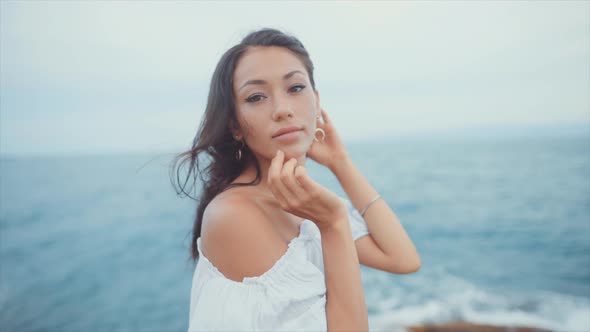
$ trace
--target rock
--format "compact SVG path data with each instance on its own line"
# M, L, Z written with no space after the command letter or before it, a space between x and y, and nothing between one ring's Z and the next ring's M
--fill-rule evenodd
M460 321L452 322L437 325L429 325L411 326L405 327L412 332L550 332L552 331L537 328L527 327L500 326L476 324Z

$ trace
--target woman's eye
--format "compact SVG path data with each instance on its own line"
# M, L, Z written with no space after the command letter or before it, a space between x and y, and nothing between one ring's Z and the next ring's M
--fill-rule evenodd
M305 85L296 85L291 88L291 89L302 88L299 90L294 92L298 92L304 89L305 87Z
M246 101L246 102L250 103L254 103L258 102L264 98L266 98L262 95L258 94L259 95L254 95L247 98ZM291 86L290 91L295 92L299 92L305 88L307 86L303 85L296 85L292 87ZM298 89L300 90L295 90Z
M246 102L252 103L260 101L261 99L256 98L259 97L264 97L261 95L254 95L246 99Z

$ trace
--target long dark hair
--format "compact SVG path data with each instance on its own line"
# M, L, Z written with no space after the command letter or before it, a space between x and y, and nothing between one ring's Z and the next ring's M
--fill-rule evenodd
M193 262L198 259L199 254L196 242L201 233L202 217L206 207L216 195L234 186L257 185L261 180L261 172L259 163L248 146L233 138L231 128L238 128L233 89L233 75L237 62L250 46L274 46L287 48L302 61L307 71L313 90L316 91L313 73L314 67L307 51L303 45L297 38L272 28L264 28L248 34L242 41L225 52L218 63L212 76L205 113L192 144L192 148L174 157L170 175L177 194L188 196L198 202L192 233L192 238L190 252ZM256 177L252 182L231 184L243 171L250 161L254 163L256 170ZM203 184L199 199L194 198L183 189L193 174L193 190L197 173ZM182 185L180 179L181 168L188 162L190 162L188 172ZM241 159L237 161L236 154L241 147ZM199 166L200 162L208 162L207 166L203 169ZM178 183L180 191L176 189L175 179Z

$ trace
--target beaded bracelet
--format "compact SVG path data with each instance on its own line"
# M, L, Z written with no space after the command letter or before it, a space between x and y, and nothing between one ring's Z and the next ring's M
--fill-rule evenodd
M360 213L362 217L363 216L364 218L364 215L368 208L376 201L382 196L378 195L370 201Z

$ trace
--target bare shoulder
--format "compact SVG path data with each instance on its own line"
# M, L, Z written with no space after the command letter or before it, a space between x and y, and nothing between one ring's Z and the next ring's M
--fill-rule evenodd
M255 202L239 191L233 193L224 192L213 199L205 209L202 222L201 245L202 254L224 275L229 279L240 282L246 277L258 276L269 270L283 254L287 250L287 246L268 222L267 217Z

